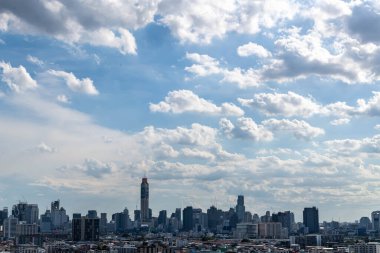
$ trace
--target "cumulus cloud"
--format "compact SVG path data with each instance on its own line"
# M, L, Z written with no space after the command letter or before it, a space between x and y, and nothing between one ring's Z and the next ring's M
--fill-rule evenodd
M59 95L56 97L57 101L61 102L62 103L68 104L71 103L70 100L66 95L62 94L60 95Z
M256 124L253 119L249 118L241 118L237 119L237 121L235 125L229 120L223 117L219 122L220 129L225 135L231 138L235 138L251 140L256 141L271 141L273 138L273 134L268 130L264 126Z
M361 139L341 139L325 141L324 143L331 152L338 153L346 155L351 155L359 153L369 154L376 155L380 152L380 135L374 135L374 136Z
M315 114L321 113L321 106L317 103L311 98L302 96L296 93L290 91L287 93L280 94L278 93L261 93L255 94L252 99L248 99L238 98L238 100L243 106L248 107L259 110L268 116L282 115L283 116L290 117L294 116L309 117Z
M30 75L25 68L21 65L18 67L13 67L8 63L6 63L2 61L0 61L0 67L2 70L2 81L7 84L7 85L12 91L17 92L22 92L28 90L37 88L37 83Z
M26 3L18 0L4 0L0 8L0 20L2 20L0 28L4 31L11 31L16 33L36 35L46 35L70 44L80 44L84 43L96 46L104 46L118 49L123 54L136 54L136 43L134 38L129 30L133 30L143 27L149 23L152 22L157 9L157 1L151 1L128 2L120 1L104 1L100 2L94 1L79 2L73 1L49 1L33 0Z
M203 77L218 74L222 76L220 82L224 82L231 83L238 85L240 88L255 87L259 86L258 79L258 74L255 70L251 69L245 70L238 67L231 69L221 67L219 61L207 55L202 55L195 53L188 54L187 52L186 57L187 59L195 63L189 67L185 67L185 71L194 74L195 77Z
M42 142L34 148L37 151L41 153L54 153L58 150L56 148L49 146L43 142Z
M348 124L350 121L350 119L348 118L340 118L342 119L337 119L330 121L331 126L332 125L336 125L335 126Z
M275 26L275 24L280 24L284 20L291 20L298 11L298 6L291 1L281 1L281 3L272 0L255 2L249 1L238 1L228 0L223 2L223 6L212 1L201 1L197 0L190 3L186 1L162 1L160 2L158 11L162 16L159 22L169 27L173 35L183 42L207 44L211 43L214 38L223 38L227 33L232 32L254 34L259 32L263 28L270 28Z
M30 61L29 62L39 66L43 66L44 64L44 62L38 58L34 56L28 55L27 55L26 59L28 60L26 61Z
M263 126L264 126L271 130L275 132L279 131L283 132L287 132L292 134L298 139L310 140L311 139L319 136L324 134L325 132L323 129L311 126L311 125L306 122L302 120L292 120L284 119L280 120L276 119L269 119L262 122Z
M86 159L82 165L80 165L76 166L77 169L82 170L87 175L92 176L96 178L101 178L106 174L111 174L114 169L113 167L114 167L111 163L107 163L101 162L97 160L93 159Z
M178 90L169 92L164 101L162 101L157 104L153 104L151 103L149 108L153 112L167 112L177 114L188 112L192 112L210 114L218 115L219 114L231 116L240 116L244 115L244 111L237 106L231 103L224 103L220 106L217 106L211 102L204 99L195 94L189 90Z
M347 23L349 32L357 36L362 42L367 43L371 42L376 43L380 43L380 29L378 25L377 25L380 21L379 8L376 8L375 1L367 1L361 5L355 6L352 11L352 15L346 18Z
M250 42L248 43L238 47L237 52L238 55L244 57L250 56L252 55L256 56L260 58L267 58L272 56L272 54L266 49L262 46L252 42Z
M99 93L95 86L94 87L93 81L89 78L78 79L73 73L69 72L53 70L49 70L48 73L52 76L56 77L61 78L65 81L66 85L73 91L82 93L90 95L98 95Z

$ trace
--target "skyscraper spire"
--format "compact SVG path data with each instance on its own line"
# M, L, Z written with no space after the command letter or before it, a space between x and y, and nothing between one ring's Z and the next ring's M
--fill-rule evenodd
M142 179L141 188L141 196L140 200L141 210L141 221L144 222L149 222L149 186L148 181L146 176L145 175Z

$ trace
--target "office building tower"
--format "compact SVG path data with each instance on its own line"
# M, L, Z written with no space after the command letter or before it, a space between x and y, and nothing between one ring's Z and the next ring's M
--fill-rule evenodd
M219 225L221 220L220 217L220 215L216 207L215 206L211 206L207 211L208 221L208 229L212 232L216 233L217 231L217 225Z
M113 216L113 220L115 221L115 226L116 232L121 233L125 232L130 226L131 221L129 215L129 211L126 207L123 212L117 213L116 212Z
M272 220L272 218L270 214L270 211L266 211L266 214L265 215L260 217L261 222L271 222Z
M175 213L175 217L179 223L180 225L181 223L181 208L176 208Z
M304 226L308 228L308 232L311 233L319 233L319 218L318 209L315 207L312 207L308 208L304 208L303 213L303 222Z
M365 228L367 229L365 230L369 230L372 229L372 225L371 220L367 217L361 217L359 222L360 226L360 227Z
M56 200L56 201L51 202L51 211L59 210L60 206L60 200Z
M236 209L236 213L238 217L238 222L243 222L244 220L245 210L244 201L244 197L243 195L239 195L237 201Z
M149 186L148 181L146 177L145 176L142 180L141 187L141 193L140 204L141 218L141 222L149 222L150 218L149 220Z
M66 210L62 207L58 209L54 208L51 212L51 217L53 229L64 230L66 225L69 223L69 217L66 213Z
M39 226L36 224L28 224L24 222L23 222L16 224L16 245L23 244L30 244L34 245L38 243L39 239Z
M14 238L16 235L16 226L18 223L18 218L17 218L12 215L10 216L4 220L3 224L4 238L7 239Z
M294 220L294 213L293 213L289 211L284 211L286 212L278 212L277 214L275 213L272 214L272 221L275 222L279 222L281 223L283 228L287 228L287 229L289 233L292 232L293 228Z
M202 209L198 208L193 208L193 227L194 231L199 232L207 229L208 225L208 219L207 214L202 212Z
M107 213L101 213L99 228L100 232L101 235L105 235L107 232Z
M99 239L99 218L90 218L83 216L85 217L77 218L73 218L72 223L72 240L75 241L98 241Z
M159 213L158 219L157 222L158 226L159 226L164 229L165 227L166 229L167 221L167 211L165 210L161 210Z
M281 236L282 226L280 222L268 222L264 223L259 223L258 226L258 232L259 238L272 239L281 239Z
M373 211L371 214L372 225L372 229L378 231L380 231L380 211Z
M50 210L46 210L45 213L40 216L40 229L41 233L51 233L52 227L51 211Z
M72 218L73 219L80 219L82 217L81 214L82 213L73 213Z
M28 204L25 202L20 202L12 207L12 215L18 219L19 221L23 221L27 223L28 224L33 224L38 222L39 211L38 206L37 204Z
M193 228L193 208L190 206L189 206L183 209L183 225L182 229L185 231L191 231Z
M8 219L8 208L6 207L4 207L3 210L0 210L0 225L3 224L4 221L7 217Z
M93 218L91 219L95 218L99 218L97 216L97 211L95 210L88 210L87 218L88 217L89 218Z
M134 210L134 221L137 222L141 222L141 211L139 210Z

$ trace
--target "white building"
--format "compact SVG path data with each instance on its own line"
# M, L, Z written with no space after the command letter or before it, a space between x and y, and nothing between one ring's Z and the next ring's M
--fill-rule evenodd
M257 224L249 223L238 223L236 227L236 230L234 234L235 236L235 238L240 239L257 238L258 232L258 226Z
M9 216L8 218L4 220L3 225L4 237L8 239L10 238L14 238L16 235L16 226L18 223L18 219L13 216Z
M363 243L352 245L349 246L349 253L380 253L380 243L376 242L371 242L367 243Z

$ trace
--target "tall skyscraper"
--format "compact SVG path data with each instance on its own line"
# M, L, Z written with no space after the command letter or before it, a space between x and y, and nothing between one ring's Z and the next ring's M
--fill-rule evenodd
M72 240L75 241L98 241L99 239L99 218L89 218L84 216L80 218L73 218L72 221Z
M374 211L371 213L372 225L373 230L380 231L380 211Z
M245 210L244 201L244 197L243 195L239 195L237 201L236 209L236 213L238 217L238 222L243 222L244 220Z
M149 220L149 186L148 181L146 177L144 177L143 179L142 177L141 190L141 196L140 200L141 208L140 207L141 213L141 221L144 222L148 222Z
M303 222L304 226L308 228L309 233L319 233L319 218L318 209L315 207L311 207L309 208L304 208L303 213Z
M37 204L29 204L25 202L20 202L12 207L12 215L17 218L18 218L19 221L24 221L28 224L33 224L38 222L39 211L38 206Z
M277 214L275 213L272 214L272 221L275 222L279 222L281 223L283 228L287 228L289 233L291 233L294 222L294 213L293 213L289 211L284 211L286 212L278 212Z
M193 208L190 206L189 206L183 209L183 230L186 231L190 231L192 230L194 225L193 222Z
M56 200L56 201L51 202L51 211L59 210L60 206L60 200Z
M181 208L176 208L175 213L175 217L180 224L181 224Z
M167 212L166 210L162 210L159 212L158 221L158 225L162 225L162 228L165 228L167 224Z

